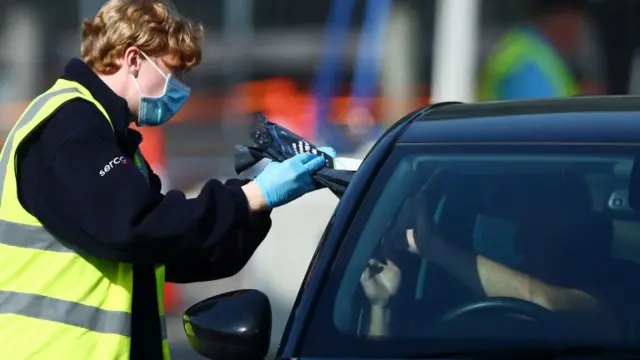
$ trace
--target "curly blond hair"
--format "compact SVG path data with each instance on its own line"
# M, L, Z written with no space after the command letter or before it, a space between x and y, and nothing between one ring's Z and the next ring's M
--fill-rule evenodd
M100 74L108 75L117 72L120 68L118 60L127 48L135 46L150 56L163 56L168 67L187 71L198 65L201 59L201 47L200 43L204 35L203 26L179 15L171 1L159 0L109 0L103 6L93 20L83 20L81 55L84 61Z

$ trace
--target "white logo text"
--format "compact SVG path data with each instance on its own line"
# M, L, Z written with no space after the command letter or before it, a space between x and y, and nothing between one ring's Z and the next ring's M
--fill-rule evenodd
M104 168L99 171L99 175L102 177L106 175L109 171L119 164L127 164L127 160L122 156L118 156L113 159L107 164L104 167Z

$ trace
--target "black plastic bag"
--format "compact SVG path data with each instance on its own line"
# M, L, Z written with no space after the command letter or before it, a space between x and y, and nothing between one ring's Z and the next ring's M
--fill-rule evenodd
M325 158L327 165L312 175L318 189L326 187L339 197L343 195L352 178L355 171L335 169L335 162L333 157L319 150L317 146L298 135L281 126L271 122L262 113L255 113L252 120L250 137L253 142L253 146L236 145L235 160L235 171L239 174L249 169L265 158L280 162L292 157L299 153L306 152L317 154Z

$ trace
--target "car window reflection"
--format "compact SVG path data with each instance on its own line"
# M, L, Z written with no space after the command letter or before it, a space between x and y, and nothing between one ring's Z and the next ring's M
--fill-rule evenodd
M418 156L411 160L414 169L401 178L405 194L394 201L386 200L375 205L364 228L349 265L361 264L358 271L346 271L335 301L334 321L341 332L374 341L399 339L497 339L555 341L628 341L636 339L639 314L632 302L640 298L627 296L640 267L635 262L613 256L616 221L595 198L607 198L598 192L608 192L610 188L594 189L590 179L604 177L617 186L628 183L628 175L614 173L614 166L633 163L630 156L608 157L558 154L541 156L516 156L484 155L440 157L436 160ZM385 192L400 192L393 175L378 198L388 199ZM383 220L376 217L376 207L385 207L384 213L394 212L395 216ZM373 239L370 234L381 234Z

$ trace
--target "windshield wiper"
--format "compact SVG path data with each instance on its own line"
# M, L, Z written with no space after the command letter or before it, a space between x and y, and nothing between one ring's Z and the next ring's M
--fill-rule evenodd
M404 358L417 359L439 359L478 358L483 359L487 358L494 359L498 358L521 359L554 359L573 358L577 357L584 358L628 359L640 359L640 348L620 348L597 346L560 346L558 347L524 347L504 348L506 347L492 348L473 349L457 351L446 351L435 353L427 353L409 356Z

